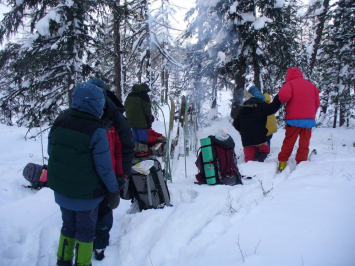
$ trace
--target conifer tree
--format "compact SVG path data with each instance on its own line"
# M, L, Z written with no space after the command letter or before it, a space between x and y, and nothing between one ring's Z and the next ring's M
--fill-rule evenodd
M100 73L97 67L97 60L91 59L92 65L87 64L90 58L95 58L95 41L90 33L96 30L96 18L93 16L97 1L34 1L30 0L18 1L12 0L8 2L12 7L11 11L5 14L0 31L0 40L17 34L25 37L18 43L9 43L0 55L1 69L1 74L8 73L7 78L0 81L1 97L0 102L3 114L8 121L13 118L13 112L10 116L12 108L17 111L17 124L35 128L45 122L51 122L65 106L71 106L71 94L76 84L85 80L92 73L99 78ZM9 73L13 73L12 77Z
M324 115L327 113L332 114L332 125L334 128L338 126L349 126L349 120L354 117L354 108L355 100L353 91L355 84L355 15L355 5L354 1L348 0L340 0L335 5L332 13L333 23L327 26L325 32L318 56L317 63L318 70L322 75L320 86L322 92L323 108ZM329 112L329 106L331 106L331 112Z

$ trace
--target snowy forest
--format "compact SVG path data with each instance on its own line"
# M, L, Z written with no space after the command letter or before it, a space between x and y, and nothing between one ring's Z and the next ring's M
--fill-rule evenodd
M92 258L93 266L297 266L355 266L355 260L355 47L355 0L160 0L82 0L0 0L0 151L0 266L51 266L57 264L58 236L63 224L61 211L50 188L34 189L24 177L23 170L30 163L45 165L48 161L47 147L49 131L59 114L71 106L71 96L77 84L99 77L121 101L125 101L134 84L147 83L150 89L149 95L155 120L151 127L167 137L167 156L158 158L165 173L171 204L162 208L134 211L134 201L121 198L118 208L113 211L113 225L103 261ZM241 136L232 124L246 90L253 85L275 98L285 81L287 69L298 67L319 90L320 101L309 145L310 153L307 160L297 163L295 156L297 143L284 171L280 171L278 158L285 136L285 105L275 114L279 124L270 144L270 152L264 162L246 161ZM209 185L196 182L199 172L196 162L200 140L223 131L235 142L233 160L242 180L238 185Z
M150 97L157 105L172 99L178 101L182 95L188 96L190 102L196 102L198 120L201 125L207 122L206 117L210 108L216 108L216 95L223 90L232 90L232 96L228 103L232 111L243 99L243 90L254 84L263 91L275 96L285 80L286 71L290 67L299 67L305 78L312 81L320 91L321 106L317 121L319 127L349 127L354 116L355 96L355 2L351 0L312 0L308 3L292 0L240 0L198 0L189 11L166 0L73 1L69 0L6 0L0 2L8 7L0 24L0 38L2 45L0 56L0 67L1 75L0 88L1 122L8 125L17 125L31 128L51 124L61 111L71 105L70 96L76 84L95 77L103 79L116 94L123 101L134 83L146 82L152 90ZM175 15L183 12L186 29L178 30L174 25L184 23ZM201 108L203 103L209 105L208 109Z

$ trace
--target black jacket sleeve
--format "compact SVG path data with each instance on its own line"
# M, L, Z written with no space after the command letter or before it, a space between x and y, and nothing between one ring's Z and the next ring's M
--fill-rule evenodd
M116 112L114 116L114 124L113 124L117 132L121 142L122 161L123 173L123 174L128 176L131 175L131 164L133 160L134 154L134 143L131 128L128 123L124 116L119 112Z
M273 103L267 104L262 104L262 108L264 113L268 116L273 114L277 112L281 105L281 103L277 94L272 102Z
M233 124L234 128L239 132L240 132L240 113L238 113L237 117L234 119Z

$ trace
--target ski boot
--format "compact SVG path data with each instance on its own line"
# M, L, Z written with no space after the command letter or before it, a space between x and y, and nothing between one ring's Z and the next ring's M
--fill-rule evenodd
M279 172L282 172L285 168L287 166L287 162L283 161L279 161L279 167L278 168Z

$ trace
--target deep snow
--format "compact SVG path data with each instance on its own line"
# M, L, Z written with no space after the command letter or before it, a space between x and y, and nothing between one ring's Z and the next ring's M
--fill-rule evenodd
M114 226L111 232L110 245L105 252L106 256L102 262L93 260L93 265L152 266L216 266L246 265L252 266L355 266L355 129L344 129L317 128L313 130L310 149L316 149L318 154L296 166L293 154L285 171L280 174L276 172L277 158L284 136L284 129L279 129L271 141L271 153L264 163L254 162L244 163L239 133L232 127L227 117L229 110L222 92L219 110L221 117L210 126L198 132L198 137L203 138L215 133L222 127L235 139L240 173L254 178L244 181L244 186L211 186L194 184L197 169L194 164L196 157L192 152L187 158L187 179L185 175L185 165L183 156L173 166L173 183L168 183L173 207L156 210L149 210L134 214L126 214L131 202L121 200L121 204L114 212ZM53 192L48 188L37 191L22 187L28 183L22 176L23 167L29 162L42 164L41 139L24 139L27 129L0 125L0 178L1 182L0 199L0 266L31 265L41 266L55 265L61 218L59 207L54 201ZM152 125L155 130L164 133L163 121L157 121ZM47 134L43 134L44 151L47 146ZM32 130L28 136L34 135L36 130ZM263 191L270 191L264 196Z

